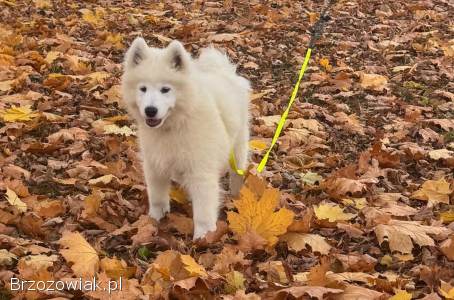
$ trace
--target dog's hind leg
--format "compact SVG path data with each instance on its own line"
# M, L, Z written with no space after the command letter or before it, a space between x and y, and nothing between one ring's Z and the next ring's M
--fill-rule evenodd
M239 137L234 147L234 151L235 157L237 164L238 169L246 171L248 159L248 136L244 137L244 133L243 136ZM233 170L230 170L230 185L231 195L235 197L239 195L239 192L243 184L244 178Z
M218 173L213 173L211 176L206 174L202 177L199 176L191 178L189 177L185 185L192 201L193 210L194 232L193 239L202 238L208 231L212 231L216 230L216 225L220 203L220 190L218 180Z
M164 176L154 173L146 163L144 169L145 179L147 187L147 191L149 204L149 215L153 218L159 221L166 213L170 211L170 200L169 195L170 183L170 179Z

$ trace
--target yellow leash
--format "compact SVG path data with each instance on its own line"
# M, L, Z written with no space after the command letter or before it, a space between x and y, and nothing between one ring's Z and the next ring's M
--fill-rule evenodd
M298 79L293 89L292 94L286 109L282 115L278 124L277 128L275 132L270 146L265 155L262 159L257 168L258 173L262 172L268 160L270 154L279 137L284 125L287 118L289 112L298 92L299 86L304 74L311 56L312 49L308 48L306 53L305 58L300 70ZM232 169L239 175L245 175L245 170L238 169L235 157L234 150L232 149L230 156L229 162Z

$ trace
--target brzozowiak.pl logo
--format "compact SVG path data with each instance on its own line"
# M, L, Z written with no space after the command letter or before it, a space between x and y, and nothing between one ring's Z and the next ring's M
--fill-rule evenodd
M122 277L119 278L117 282L116 280L101 281L95 277L91 279L87 280L80 278L76 278L65 280L48 280L46 281L24 280L17 278L10 278L10 285L11 291L65 291L78 290L86 292L91 291L106 291L110 294L113 292L122 290Z

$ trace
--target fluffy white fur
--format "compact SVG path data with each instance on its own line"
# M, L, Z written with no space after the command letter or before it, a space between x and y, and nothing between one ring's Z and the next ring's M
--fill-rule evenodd
M230 170L230 188L233 194L238 194L243 178L231 171L228 163L230 151L234 149L238 166L243 169L247 167L249 130L248 104L250 85L246 79L237 75L235 66L230 63L226 55L213 48L202 49L199 58L193 59L179 41L173 41L164 49L150 48L142 38L136 38L126 54L124 66L125 70L122 80L122 93L130 115L137 121L139 142L144 164L144 171L150 207L149 215L159 221L169 210L169 189L171 180L175 180L186 189L192 202L194 226L194 239L204 236L208 231L215 230L221 198L219 179L226 171ZM155 107L156 115L152 118L144 111L149 106Z

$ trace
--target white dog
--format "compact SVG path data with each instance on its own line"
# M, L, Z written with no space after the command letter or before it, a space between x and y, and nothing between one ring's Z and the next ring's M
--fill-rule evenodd
M194 239L202 237L209 231L215 230L220 202L220 192L219 179L227 171L230 152L234 150L238 168L243 169L247 167L249 130L249 117L248 106L250 86L248 80L237 75L235 66L230 63L226 55L213 48L203 49L198 59L193 59L179 41L173 41L164 49L148 47L143 38L136 38L127 52L124 64L125 70L122 80L122 91L129 113L137 121L139 142L144 162L144 171L150 207L149 215L159 221L169 210L169 189L171 180L177 181L188 193L192 201L194 226ZM230 187L233 194L237 194L242 184L242 177L231 171L230 180Z

